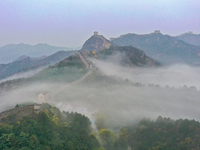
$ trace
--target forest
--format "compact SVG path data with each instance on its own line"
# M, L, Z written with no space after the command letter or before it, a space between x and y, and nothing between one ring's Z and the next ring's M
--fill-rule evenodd
M50 150L56 149L63 150L61 149L76 150L85 150L99 148L100 146L98 141L92 133L91 124L90 120L86 117L80 114L76 113L69 113L63 112L62 115L58 109L50 108L50 110L46 110L38 115L36 115L29 117L25 117L22 119L14 122L13 120L7 120L7 122L0 125L0 149L11 150L19 149L24 150L30 150L28 149L36 150L34 149L43 150Z
M92 128L90 119L83 115L75 112L61 112L56 107L52 107L49 105L45 110L37 115L29 116L19 120L11 119L7 118L6 122L0 124L0 149L11 150L17 149L26 150L32 149L45 150L67 149L68 150L125 150L129 149L134 150L156 150L167 149L172 150L179 149L184 150L195 149L200 149L200 123L194 120L182 119L175 120L168 118L162 118L160 115L155 121L145 118L137 123L127 126L121 127L120 132L112 128L107 129L106 120L105 115L99 112L95 114L95 121L96 129Z

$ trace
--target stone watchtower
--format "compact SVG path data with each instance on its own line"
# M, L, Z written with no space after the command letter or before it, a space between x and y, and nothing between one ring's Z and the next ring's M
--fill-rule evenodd
M160 30L155 30L154 33L161 33Z
M94 35L97 36L98 34L97 30L96 32L95 30Z

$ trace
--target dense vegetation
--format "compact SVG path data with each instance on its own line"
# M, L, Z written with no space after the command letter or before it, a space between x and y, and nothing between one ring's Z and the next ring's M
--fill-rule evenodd
M44 111L37 115L26 117L20 120L6 119L6 122L0 124L0 149L6 149L10 150L19 149L26 150L31 149L52 150L56 149L79 150L127 150L129 148L136 150L158 150L165 149L174 150L178 149L185 150L194 150L200 149L200 122L193 120L184 119L173 120L169 118L163 118L159 116L156 121L152 121L149 119L143 119L137 124L130 126L122 127L120 132L110 128L111 130L105 129L107 128L105 115L99 112L94 114L96 122L96 132L92 132L91 123L89 119L83 115L77 113L61 112L58 109L47 104L44 104Z
M90 120L86 117L80 114L76 113L70 113L64 112L61 114L59 110L55 108L51 107L40 114L32 117L24 117L23 119L16 122L9 122L9 124L0 124L0 149L4 149L11 150L18 149L27 150L31 149L36 150L34 149L43 150L55 150L53 149L60 150L64 149L71 150L90 150L101 147L99 143L95 136L91 134L92 129L91 128L91 124Z
M121 148L121 150L126 149L126 145L126 144L130 146L132 149L137 150L158 150L165 149L174 150L178 149L185 150L200 149L200 124L198 121L185 119L185 120L180 119L175 121L169 118L166 118L158 117L156 121L151 121L148 119L144 119L140 121L138 125L134 126L124 127L121 131L118 139L116 145L118 145L125 148Z

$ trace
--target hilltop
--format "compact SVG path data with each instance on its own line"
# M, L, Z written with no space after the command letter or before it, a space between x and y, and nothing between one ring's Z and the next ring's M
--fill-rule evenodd
M84 51L94 51L101 50L107 48L107 49L112 45L110 41L108 40L103 36L102 35L98 35L98 32L94 32L94 35L89 38L84 44L81 50Z
M113 45L122 46L130 46L130 45L138 48L142 50L149 56L156 60L160 61L161 63L168 64L180 63L193 64L198 64L200 61L199 62L200 47L188 44L175 38L168 35L164 35L160 33L154 33L142 35L132 34L129 33L121 36L117 38L112 38L112 41Z

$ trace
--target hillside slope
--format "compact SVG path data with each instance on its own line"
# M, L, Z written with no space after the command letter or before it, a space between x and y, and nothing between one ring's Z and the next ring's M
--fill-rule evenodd
M130 46L130 45L138 48L142 50L149 56L161 62L161 63L168 64L179 63L194 64L199 63L200 47L195 46L191 45L172 37L168 35L164 35L160 33L154 33L150 34L142 35L133 34L129 34L123 35L117 38L113 38L111 42L115 45L122 46Z

